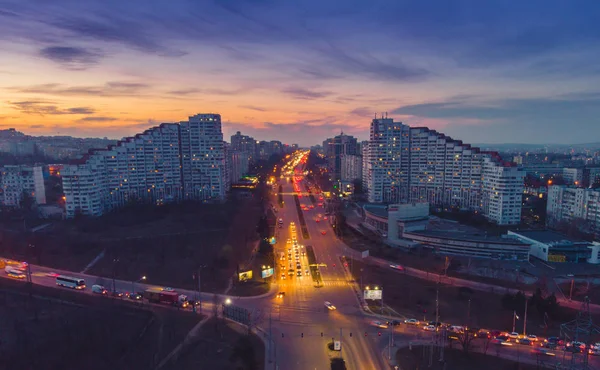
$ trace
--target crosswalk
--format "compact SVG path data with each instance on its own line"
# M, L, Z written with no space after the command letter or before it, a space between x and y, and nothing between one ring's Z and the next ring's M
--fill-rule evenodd
M323 281L318 284L311 279L304 279L306 280L288 281L280 281L279 284L280 287L308 286L316 286L318 285L323 287L334 286L348 286L351 284L345 280L327 280Z

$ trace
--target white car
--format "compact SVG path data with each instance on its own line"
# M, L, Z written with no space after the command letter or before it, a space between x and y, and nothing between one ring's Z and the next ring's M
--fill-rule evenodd
M336 308L333 304L328 301L325 301L324 303L325 307L326 307L330 310L336 310Z
M389 327L388 326L387 324L380 321L372 321L371 324L376 327L385 329Z
M536 335L530 334L531 335L527 335L527 339L528 339L535 342L536 341L538 341L538 337Z
M519 334L516 332L510 332L512 333L508 333L507 336L511 339L517 339L519 338Z
M428 331L436 331L436 327L432 325L428 325L423 327L423 330Z
M419 325L419 321L415 319L407 319L403 321L405 322L403 323L410 325Z

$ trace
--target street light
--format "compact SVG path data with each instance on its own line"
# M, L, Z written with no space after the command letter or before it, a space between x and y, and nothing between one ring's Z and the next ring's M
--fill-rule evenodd
M229 298L228 298L225 300L225 304L228 305L232 304L231 303L231 299Z
M145 275L143 276L139 279L136 281L132 281L132 293L136 294L135 293L135 283L139 282L143 280L145 281L146 280L146 276Z

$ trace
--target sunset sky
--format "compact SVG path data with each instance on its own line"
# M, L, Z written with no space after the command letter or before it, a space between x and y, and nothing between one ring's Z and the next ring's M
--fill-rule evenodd
M261 139L276 139L310 146L342 131L366 140L370 121L375 113L388 112L388 116L411 125L428 126L469 143L580 143L600 141L600 1L440 0L436 1L368 0L361 1L293 0L170 1L0 0L0 128L14 127L30 135L65 135L122 138L163 122L177 122L197 113L221 113L226 140L238 130Z

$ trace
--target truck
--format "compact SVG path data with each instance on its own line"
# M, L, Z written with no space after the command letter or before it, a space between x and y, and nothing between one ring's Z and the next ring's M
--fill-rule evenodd
M185 308L190 304L186 295L180 294L175 291L168 291L158 288L149 288L143 292L142 296L152 303L159 303L168 304Z

